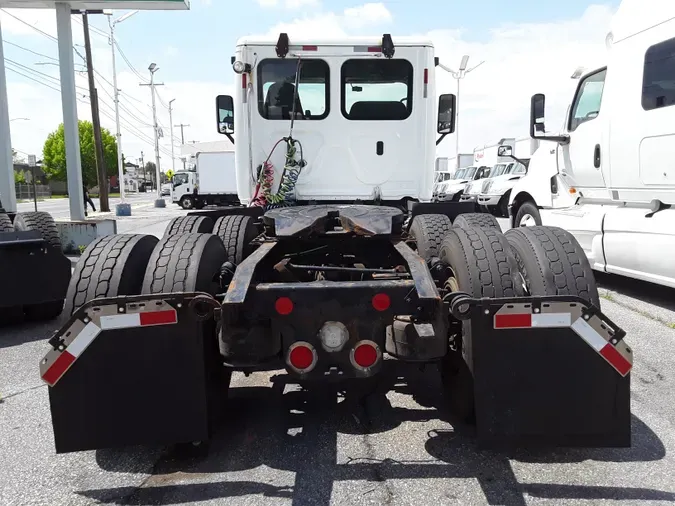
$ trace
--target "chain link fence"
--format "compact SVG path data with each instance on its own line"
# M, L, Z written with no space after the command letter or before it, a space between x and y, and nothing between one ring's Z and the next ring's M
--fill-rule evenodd
M16 185L16 196L17 200L32 200L34 197L34 188L38 199L50 198L52 194L51 188L47 185L35 185L35 187L31 184L26 184L20 183Z

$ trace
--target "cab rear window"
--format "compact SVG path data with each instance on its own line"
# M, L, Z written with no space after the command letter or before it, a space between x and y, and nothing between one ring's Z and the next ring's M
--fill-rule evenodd
M376 60L372 59L351 59L343 63L341 70L341 86L342 90L341 107L343 116L350 120L403 120L409 117L412 112L413 102L413 67L409 61L401 59Z
M298 59L268 59L260 62L258 66L258 106L259 112L263 118L271 120L290 120L294 114L296 120L317 120L326 118L329 113L329 66L324 60L312 59L303 59L300 64L300 70L297 89L296 88L296 75L298 68Z

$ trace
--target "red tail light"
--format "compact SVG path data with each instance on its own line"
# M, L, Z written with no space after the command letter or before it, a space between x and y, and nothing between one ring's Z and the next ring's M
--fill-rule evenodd
M372 307L378 311L384 311L389 309L391 303L390 298L387 294L383 293L379 293L374 295L372 299Z
M275 309L279 315L288 315L294 310L294 305L291 299L287 297L281 297L276 300L275 305Z
M297 371L303 373L311 371L315 366L317 359L317 355L315 349L311 344L304 342L295 342L289 349L287 356L287 364Z
M353 349L351 358L354 365L359 368L364 369L370 368L380 360L381 356L380 350L376 343L366 340L359 342Z

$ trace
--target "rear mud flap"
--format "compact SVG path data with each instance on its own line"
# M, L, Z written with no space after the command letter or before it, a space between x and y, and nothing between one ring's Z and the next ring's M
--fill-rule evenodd
M227 384L222 381L212 308L215 301L206 295L182 294L178 295L148 295L94 300L81 307L49 342L54 347L40 363L40 374L49 386L49 398L57 453L141 444L168 444L201 441L209 439L211 422L218 413L219 404L226 396Z
M65 299L66 294L71 275L71 262L59 249L47 246L38 231L21 231L0 233L0 308L4 308L53 302Z
M486 447L507 446L629 447L631 443L630 372L632 365L632 351L622 340L625 333L585 301L576 297L557 296L510 299L474 300L468 304L471 323L471 350L464 356L473 374L478 445ZM458 303L453 305L454 313L460 308Z

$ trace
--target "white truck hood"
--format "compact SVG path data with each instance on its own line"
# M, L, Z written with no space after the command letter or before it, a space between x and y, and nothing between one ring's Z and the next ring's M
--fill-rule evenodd
M481 190L481 194L499 195L503 194L514 186L517 180L524 176L526 174L505 174L485 180Z
M452 182L450 182L445 186L446 187L442 190L447 193L450 192L455 193L461 190L463 190L468 180L462 180L456 181L452 180Z

